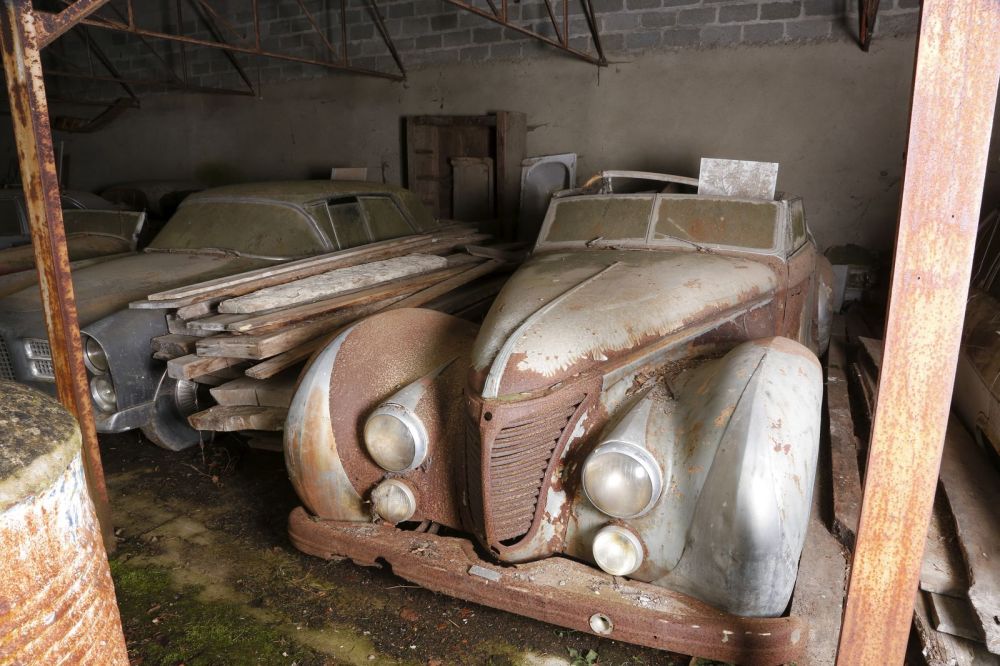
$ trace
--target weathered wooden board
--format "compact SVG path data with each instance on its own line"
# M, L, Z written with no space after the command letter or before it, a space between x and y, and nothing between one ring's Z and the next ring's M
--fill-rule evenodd
M817 475L817 486L814 491L813 506L792 600L791 615L808 619L809 627L806 662L812 666L831 666L835 663L847 574L847 563L843 548L836 538L830 532L822 520L820 507L823 496L828 492L826 475L822 470Z
M186 329L196 334L203 332L210 332L212 333L225 331L227 326L231 324L237 323L247 318L247 315L241 314L211 314L201 318L188 321L186 325Z
M470 227L458 226L444 229L437 233L389 240L309 258L280 264L149 295L146 299L130 303L130 308L177 308L223 297L237 297L267 287L307 277L339 268L420 252L427 254L443 254L457 247L486 240L491 236L473 232Z
M334 297L345 293L397 279L446 267L448 263L446 259L437 255L411 254L405 256L351 266L259 290L246 295L222 301L217 308L220 313L235 313L250 314Z
M984 646L969 640L936 631L931 620L925 593L918 590L915 597L913 624L913 628L920 645L921 655L928 666L997 666L996 656L988 653Z
M419 291L403 299L392 306L393 308L416 307L426 304L435 299L496 270L504 264L500 260L489 260L485 262L468 269Z
M462 271L464 267L460 266L436 270L394 280L374 286L352 291L329 299L298 305L269 313L252 316L237 323L229 325L227 329L234 332L247 333L315 318L345 307L370 303L399 295L408 295L448 278Z
M286 408L290 405L294 392L298 375L297 371L283 373L266 380L259 380L244 376L239 377L219 386L210 389L210 393L219 405L226 406L235 406L239 405Z
M169 359L195 353L195 342L202 338L196 336L173 334L168 334L153 338L151 341L151 350L156 354L162 354L161 358Z
M167 373L169 377L180 380L193 380L203 375L216 372L242 362L242 359L210 357L204 357L196 355L187 355L167 361Z
M208 409L191 415L187 418L191 426L198 430L221 432L232 432L249 430L282 431L287 413L287 409L272 407L238 406L215 406Z
M221 335L203 339L197 346L197 353L201 356L214 356L262 360L292 349L303 343L328 334L359 318L370 315L403 298L402 295L368 304L341 309L332 314L292 325L280 327L272 332L250 335Z
M955 519L957 534L969 575L968 597L984 634L986 645L990 652L1000 655L1000 587L1000 477L994 464L977 445L955 416L951 416L948 426L940 473L941 483Z
M858 459L858 446L851 409L846 372L846 357L843 340L835 336L830 343L827 360L827 402L830 442L830 463L832 478L832 531L848 550L853 551L859 521L862 493Z
M181 319L175 315L171 314L165 315L168 330L169 334L203 337L214 335L215 331L202 330L188 327L188 321Z
M957 597L966 598L969 586L968 575L961 555L953 517L943 493L939 487L936 497L927 536L920 576L920 589L933 593Z
M972 640L981 643L983 639L983 634L978 621L974 615L970 602L966 599L931 593L927 593L925 598L929 601L930 618L934 627L937 631Z

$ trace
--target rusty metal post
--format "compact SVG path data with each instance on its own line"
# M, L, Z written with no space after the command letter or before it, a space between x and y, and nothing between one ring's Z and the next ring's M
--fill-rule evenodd
M0 13L0 42L12 120L48 335L51 346L59 401L78 419L83 439L83 454L88 484L101 526L106 549L112 552L115 544L109 506L85 369L61 208L59 186L54 159L51 131L34 17L30 0L3 0L3 9Z
M852 566L837 663L844 666L903 663L927 529L935 491L951 399L1000 73L1000 52L994 41L1000 30L1000 0L924 0L917 53L908 147L878 398L873 426L857 545Z

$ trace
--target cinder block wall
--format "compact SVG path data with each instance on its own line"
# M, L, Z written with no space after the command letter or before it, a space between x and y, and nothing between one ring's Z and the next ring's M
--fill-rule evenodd
M693 0L593 0L611 65L598 68L437 0L378 1L409 72L405 83L365 77L295 63L238 56L257 89L257 97L166 93L143 95L141 109L130 111L98 133L56 135L67 155L66 182L88 190L127 180L200 178L209 182L325 177L331 166L367 166L391 182L403 182L401 117L416 114L480 114L496 108L526 112L528 154L578 152L581 178L606 168L648 169L695 176L701 156L780 162L778 189L804 196L811 225L822 247L849 242L887 248L893 240L903 168L917 17L916 0L883 0L872 52L863 54L853 39L857 23L854 0L731 1ZM293 0L261 0L263 46L315 58L324 48ZM242 83L220 51L157 44L158 56L200 85L240 87ZM349 0L347 26L352 63L390 70L391 62L362 4ZM124 75L142 78L163 77L162 64L131 37L92 29ZM305 0L330 40L339 45L339 1ZM508 0L509 11L543 30L550 25L542 0ZM249 0L214 1L229 21L251 39ZM138 3L140 24L171 30L177 17L154 2ZM72 79L53 80L51 94L121 95L114 87L71 87ZM72 55L83 64L82 41L68 36L53 45L49 62ZM576 47L590 48L578 0L570 0ZM987 179L988 206L999 202L996 147ZM212 37L198 19L186 9L184 33ZM8 132L6 154L13 159Z

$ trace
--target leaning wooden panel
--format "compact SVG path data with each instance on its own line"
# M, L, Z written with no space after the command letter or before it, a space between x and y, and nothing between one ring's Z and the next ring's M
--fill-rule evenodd
M961 424L954 417L949 424L941 467L941 480L946 497L954 515L959 544L968 570L969 589L968 596L990 652L1000 655L1000 587L1000 482L1000 474L993 463L976 444Z
M909 141L885 342L885 350L872 436L861 517L837 662L845 665L901 663L905 654L924 541L932 505L951 396L978 220L1000 70L1000 49L994 48L995 35L1000 33L1000 4L994 0L971 0L959 3L942 0L924 0L917 56Z

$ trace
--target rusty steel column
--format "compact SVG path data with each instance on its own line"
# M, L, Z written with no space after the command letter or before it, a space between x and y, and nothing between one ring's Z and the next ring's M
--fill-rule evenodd
M34 17L30 0L3 0L3 9L0 13L0 42L12 120L48 336L50 342L59 400L77 419L83 436L83 454L88 484L101 526L106 549L110 552L115 544L106 488L88 387L62 215L59 186L54 159L51 131Z
M909 139L878 398L875 412L857 544L852 566L837 662L841 666L903 663L912 617L913 604L936 485L952 392L1000 73L1000 52L994 40L1000 32L1000 0L924 0L914 80Z

